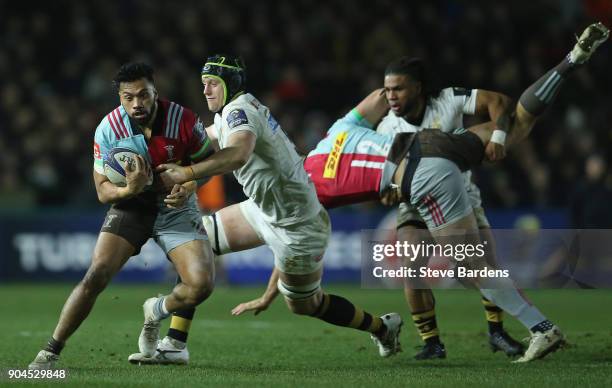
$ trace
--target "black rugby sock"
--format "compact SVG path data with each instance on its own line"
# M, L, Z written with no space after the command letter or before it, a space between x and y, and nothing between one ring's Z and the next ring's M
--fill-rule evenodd
M482 302L485 309L485 314L488 325L488 330L490 334L503 331L503 310L493 303L484 297L482 297Z
M370 332L380 336L385 333L386 327L383 323L381 318L372 315L355 306L351 302L344 298L339 296L324 293L321 304L313 316L334 325L354 328L358 330Z
M550 106L559 92L565 79L578 65L571 63L568 56L555 67L548 72L525 90L519 100L524 109L534 116L539 116Z

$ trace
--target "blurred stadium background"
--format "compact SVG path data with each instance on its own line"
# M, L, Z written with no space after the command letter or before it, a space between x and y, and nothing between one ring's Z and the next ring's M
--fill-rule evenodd
M349 109L371 90L382 85L382 72L387 62L402 55L419 56L428 62L432 80L440 87L459 86L499 90L517 99L523 89L557 62L573 47L574 35L593 20L612 21L612 1L582 0L511 2L414 1L403 5L389 0L370 3L302 0L293 2L201 1L42 2L33 7L29 3L0 2L0 72L3 83L0 93L0 214L0 233L4 249L0 279L58 277L65 270L84 270L105 207L98 204L91 176L93 133L100 119L119 102L109 82L120 64L133 60L147 60L156 68L159 94L195 109L208 124L212 121L202 97L199 71L207 54L230 50L243 54L248 67L248 87L267 104L302 153L311 150L333 121ZM612 149L611 73L609 69L612 45L604 45L587 67L569 79L558 100L522 147L515 149L503 163L483 167L474 174L493 226L500 229L524 224L533 227L607 228L612 222L612 176L607 166ZM328 268L347 266L355 271L359 229L376 226L388 210L375 203L333 213L337 251L328 262ZM202 195L205 207L216 208L242 200L242 191L230 175ZM242 264L269 262L267 258L254 262L261 254L249 254L239 257ZM165 263L149 258L148 270ZM148 276L139 279L160 279Z
M154 65L159 94L193 109L209 124L212 119L203 100L199 72L206 56L219 51L238 52L246 59L249 89L268 106L301 152L310 151L332 123L374 88L382 86L384 65L403 54L425 58L435 85L491 89L517 98L524 88L555 64L573 47L574 35L596 19L612 25L612 2L608 0L540 0L509 2L436 0L355 2L334 0L258 1L103 1L83 2L61 0L50 2L0 2L0 243L0 283L30 282L77 281L86 270L105 208L98 203L91 175L93 133L101 118L119 103L109 81L122 62L142 59ZM500 164L480 168L474 175L492 225L497 228L609 228L612 223L612 175L608 162L612 156L612 71L612 44L603 45L589 65L567 81L555 105L538 124L531 137ZM390 210L375 203L332 212L334 234L327 257L327 281L359 282L360 230L381 225L392 229ZM273 261L266 248L229 257L218 278L232 285L264 282ZM118 277L118 282L171 282L166 261L151 243ZM203 195L205 207L214 208L240 201L243 193L231 176L225 176ZM23 295L24 285L1 286L7 296ZM399 291L394 297L399 309L405 309ZM51 302L55 304L54 319L64 296ZM36 296L32 295L23 302L36 304ZM43 344L44 336L37 337L36 346ZM39 330L50 331L51 321ZM598 296L609 301L609 292Z

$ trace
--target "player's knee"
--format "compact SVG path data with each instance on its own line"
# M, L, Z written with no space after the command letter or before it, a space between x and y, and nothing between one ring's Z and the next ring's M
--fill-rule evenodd
M186 302L190 305L194 306L198 305L208 298L212 294L214 287L214 282L212 278L208 276L206 276L201 279L196 280L189 286L189 290Z
M297 301L291 298L285 297L286 304L289 309L293 314L309 316L315 315L317 308L317 302L320 298L313 297Z
M102 265L97 265L89 268L81 283L84 290L88 293L97 294L101 292L107 285L111 280L114 273L108 266Z
M280 292L284 297L287 305L291 312L300 315L314 315L317 311L322 299L321 297L322 291L320 287L320 280L307 285L297 286L288 285L279 279L277 286Z

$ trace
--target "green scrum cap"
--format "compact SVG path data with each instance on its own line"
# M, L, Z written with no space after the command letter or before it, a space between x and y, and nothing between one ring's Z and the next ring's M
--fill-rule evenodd
M246 85L246 75L244 62L241 57L236 57L218 54L208 58L202 68L201 75L203 78L208 77L217 79L222 83L224 90L224 97L223 106L240 94L244 93Z

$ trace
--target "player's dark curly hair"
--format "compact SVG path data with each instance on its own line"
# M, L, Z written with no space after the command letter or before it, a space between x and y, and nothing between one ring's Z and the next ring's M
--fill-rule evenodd
M132 82L144 78L148 80L152 83L154 83L154 72L153 68L149 65L143 62L131 62L122 65L115 76L112 82L113 86L118 90L121 83L124 82Z
M440 89L432 87L428 73L426 69L425 62L419 58L412 58L405 56L390 62L385 69L385 76L392 74L397 75L409 75L412 79L421 83L421 89L423 94L426 99L438 97Z

